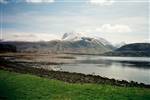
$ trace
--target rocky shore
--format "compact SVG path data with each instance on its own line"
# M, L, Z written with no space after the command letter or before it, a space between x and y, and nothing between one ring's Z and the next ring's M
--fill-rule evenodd
M25 65L21 64L6 60L4 58L0 58L0 69L4 70L17 72L20 73L31 74L50 79L54 79L59 80L66 82L73 83L91 83L102 84L106 84L118 86L127 87L137 87L150 88L150 85L145 84L143 83L139 83L132 81L130 82L123 80L120 81L120 80L111 79L99 76L93 75L86 75L78 73L63 72L58 71L46 70L46 69L30 67Z

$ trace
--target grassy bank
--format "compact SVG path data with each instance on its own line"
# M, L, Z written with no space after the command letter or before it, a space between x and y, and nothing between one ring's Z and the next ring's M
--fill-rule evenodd
M127 87L120 87L108 85L86 84L75 84L67 83L60 81L55 80L51 80L44 78L38 77L33 75L14 73L16 72L11 72L0 70L0 99L16 100L39 100L37 99L44 100L150 100L150 89L141 88Z

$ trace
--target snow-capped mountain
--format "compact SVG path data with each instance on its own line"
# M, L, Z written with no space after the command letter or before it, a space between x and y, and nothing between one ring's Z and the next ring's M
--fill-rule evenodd
M91 54L100 54L111 51L115 48L108 42L108 41L102 38L85 37L82 33L65 33L62 38L62 40L56 40L45 42L47 41L35 42L7 42L7 44L10 44L16 46L17 50L17 51L22 52L45 52L43 53L49 52L64 53L68 53Z
M83 40L88 41L90 39L92 41L96 41L94 42L100 43L104 45L112 45L112 44L103 38L99 37L86 37L82 34L84 33L75 33L71 32L73 33L66 33L62 36L62 40L65 41L78 41Z
M73 33L66 33L62 36L62 40L69 41L76 41L81 40L82 37L82 33L75 33L71 32Z

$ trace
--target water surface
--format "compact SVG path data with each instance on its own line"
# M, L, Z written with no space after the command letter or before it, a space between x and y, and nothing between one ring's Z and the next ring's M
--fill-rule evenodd
M141 83L141 82L143 83L150 84L150 58L148 57L112 57L96 56L86 55L82 55L80 56L76 56L76 59L74 63L70 64L64 64L58 67L59 70L63 71L74 72L88 74L99 75L105 77L117 79L121 80L134 81Z

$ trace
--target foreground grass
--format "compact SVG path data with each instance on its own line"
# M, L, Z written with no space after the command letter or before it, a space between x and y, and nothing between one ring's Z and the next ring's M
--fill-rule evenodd
M129 87L129 88L106 85L88 84L72 84L59 81L55 80L51 80L44 78L38 77L33 75L14 73L16 72L11 72L0 70L0 100L2 99L14 100L39 100L37 99L44 100L150 100L150 89L138 88Z

